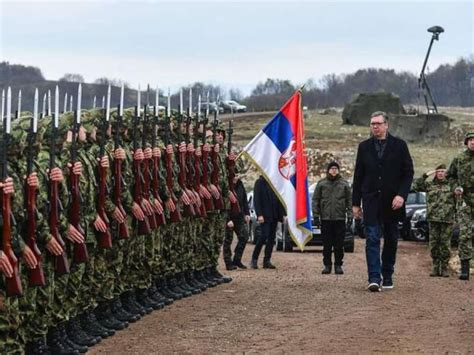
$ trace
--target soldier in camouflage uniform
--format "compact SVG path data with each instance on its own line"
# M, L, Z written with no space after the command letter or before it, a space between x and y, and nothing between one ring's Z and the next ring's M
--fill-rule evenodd
M430 238L429 243L433 264L430 276L437 277L435 276L449 277L448 264L450 256L450 244L454 220L455 200L451 187L446 178L446 165L440 164L435 170L424 174L413 182L412 189L414 191L426 192L427 208L427 219L429 223ZM427 177L436 174L431 181L427 181Z
M460 227L459 243L458 247L461 264L461 273L459 278L462 280L469 280L470 268L470 261L472 258L473 249L474 207L474 129L466 133L464 143L467 147L467 149L454 158L450 165L447 176L454 187L454 192L457 198L456 207L457 221Z

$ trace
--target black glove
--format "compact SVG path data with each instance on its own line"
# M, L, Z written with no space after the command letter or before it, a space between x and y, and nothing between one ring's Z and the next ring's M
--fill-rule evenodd
M313 219L313 225L318 226L322 225L321 224L321 220L319 216L314 216Z

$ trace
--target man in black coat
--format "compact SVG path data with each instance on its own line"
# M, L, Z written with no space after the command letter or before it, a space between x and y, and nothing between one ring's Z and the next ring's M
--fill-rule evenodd
M363 209L364 224L366 229L366 256L368 271L369 290L373 292L381 291L381 287L390 289L394 287L392 278L395 263L398 239L398 222L405 220L405 202L409 193L414 173L412 160L406 142L388 133L388 117L386 113L379 111L372 114L370 122L372 137L359 144L354 175L352 201L354 218L361 218ZM383 235L384 241L383 251L380 259L380 240Z
M254 249L252 257L251 266L254 270L258 268L257 261L264 243L265 245L266 243L263 264L263 268L272 269L276 268L270 261L276 236L276 230L278 222L283 222L283 218L285 215L285 210L278 198L268 183L263 176L260 176L255 183L254 188L254 203L255 211L261 232Z

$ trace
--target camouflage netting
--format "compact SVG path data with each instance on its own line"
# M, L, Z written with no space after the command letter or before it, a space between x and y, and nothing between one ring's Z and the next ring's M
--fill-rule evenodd
M351 124L355 125L368 126L370 115L376 111L382 111L394 114L406 114L405 110L402 105L399 97L391 93L383 92L376 93L361 93L353 100L345 106L342 114L343 124Z

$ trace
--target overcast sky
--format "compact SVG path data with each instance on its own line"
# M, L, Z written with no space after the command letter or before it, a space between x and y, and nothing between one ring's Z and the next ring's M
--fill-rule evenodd
M88 82L104 76L121 79L136 87L139 83L175 87L197 81L221 84L228 88L239 87L246 93L258 82L270 78L290 79L297 85L312 77L317 80L327 73L347 73L366 67L391 68L419 73L431 36L426 30L429 26L440 25L446 29L433 48L429 66L433 71L438 65L474 54L474 1L306 1L302 2L262 1L165 2L161 1L16 1L0 0L0 59L15 63L38 66L47 79L58 79L65 73L81 73Z

